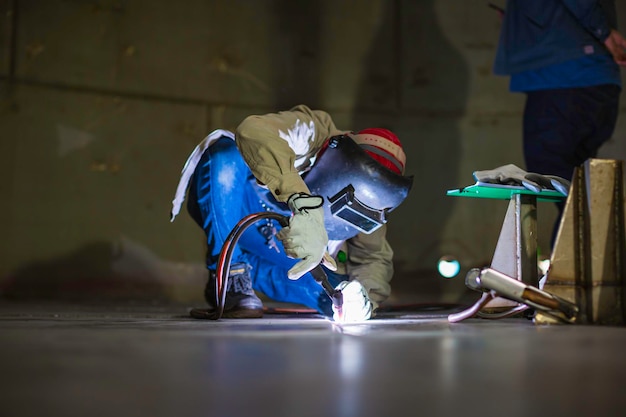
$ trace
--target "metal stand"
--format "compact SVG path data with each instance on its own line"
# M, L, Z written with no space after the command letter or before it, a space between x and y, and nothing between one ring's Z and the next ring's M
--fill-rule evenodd
M538 289L536 247L536 197L512 195L491 267L480 270L475 269L466 274L467 287L483 292L481 298L471 307L448 318L453 323L478 315L487 318L498 318L511 315L506 313L491 316L482 312L499 296L518 304L508 312L518 311L524 305L536 308L535 324L567 323L626 325L626 242L624 202L624 174L622 161L591 159L575 171L551 258L551 264L542 290Z
M489 270L489 276L496 276L496 281L506 277L518 281L526 286L535 287L539 285L537 262L537 201L562 201L565 197L559 193L546 191L534 193L520 187L476 185L459 190L448 192L449 195L486 198L509 199L509 203ZM449 317L450 322L460 321L477 315L482 318L497 319L517 314L527 309L526 305L520 304L520 297L506 297L507 293L502 293L473 283L476 270L472 270L467 274L466 285L473 289L481 291L493 290L484 294L477 303L464 311Z

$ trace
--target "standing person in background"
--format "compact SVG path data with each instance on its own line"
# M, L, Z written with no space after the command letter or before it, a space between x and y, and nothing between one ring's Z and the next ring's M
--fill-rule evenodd
M499 12L503 21L494 67L495 75L510 75L510 91L526 93L526 101L523 119L523 146L526 171L554 175L571 180L575 167L596 156L599 149L611 136L616 125L621 87L620 66L626 66L626 40L617 30L617 14L614 0L507 0L506 10ZM558 228L564 204L560 203L555 232Z
M263 315L263 304L253 291L259 291L276 301L302 304L343 322L366 320L372 317L380 303L389 296L393 267L393 252L386 238L387 214L407 197L413 178L403 176L406 158L398 136L385 128L369 128L355 132L338 130L328 113L300 105L287 111L249 116L242 121L234 132L217 130L208 135L194 150L184 167L173 204L171 221L178 214L188 189L188 212L205 233L207 240L206 264L209 271L209 277L204 293L208 309L192 309L191 315L196 318L209 318L216 309L216 278L218 258L229 233L240 220L251 214L270 211L289 217L289 224L275 234L272 222L264 223L243 233L233 253L224 308L224 318L257 318ZM343 292L343 314L337 314L323 290L309 272L321 263L333 286Z

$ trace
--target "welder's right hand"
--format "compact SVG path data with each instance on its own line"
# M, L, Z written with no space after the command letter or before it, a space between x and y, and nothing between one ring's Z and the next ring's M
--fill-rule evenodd
M335 261L327 252L328 236L324 224L323 197L302 193L292 194L288 201L288 205L293 214L289 221L289 225L281 229L276 236L282 243L287 255L292 258L302 259L288 271L288 278L294 280L298 279L321 263L334 272L337 268Z
M373 307L369 297L367 291L360 282L356 280L350 281L343 281L334 289L342 291L343 303L340 310L334 305L332 306L333 312L333 317L334 321L342 323L358 322L368 320L372 317L372 313Z

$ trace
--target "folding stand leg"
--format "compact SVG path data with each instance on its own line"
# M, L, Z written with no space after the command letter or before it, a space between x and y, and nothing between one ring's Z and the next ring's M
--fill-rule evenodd
M516 194L511 197L492 260L491 268L508 276L534 286L538 286L537 257L537 239L536 209L537 199L535 195L523 194ZM493 295L489 296L484 295L471 307L455 315L449 317L450 322L457 322L476 315L486 318L497 318L506 317L510 313L524 310L519 303Z
M537 228L536 215L537 199L535 195L517 194L511 197L491 264L491 268L504 274L530 285L538 286L537 257ZM487 312L491 310L499 310L516 307L518 303L497 296L483 308Z

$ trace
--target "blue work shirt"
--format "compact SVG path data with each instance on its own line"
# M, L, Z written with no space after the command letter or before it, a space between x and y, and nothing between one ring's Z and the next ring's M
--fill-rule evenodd
M580 69L589 68L588 64L596 64L591 56L598 57L602 54L610 58L610 54L603 44L612 28L616 28L616 15L615 0L507 0L507 4L494 64L494 73L498 75L512 75L531 70L535 71L564 63L565 67L556 69L567 71L558 76L564 76L577 68L568 68L567 62L579 60Z
M614 84L621 87L620 70L610 55L590 55L535 69L512 74L510 80L510 92L523 92L550 89L587 87L606 84Z

